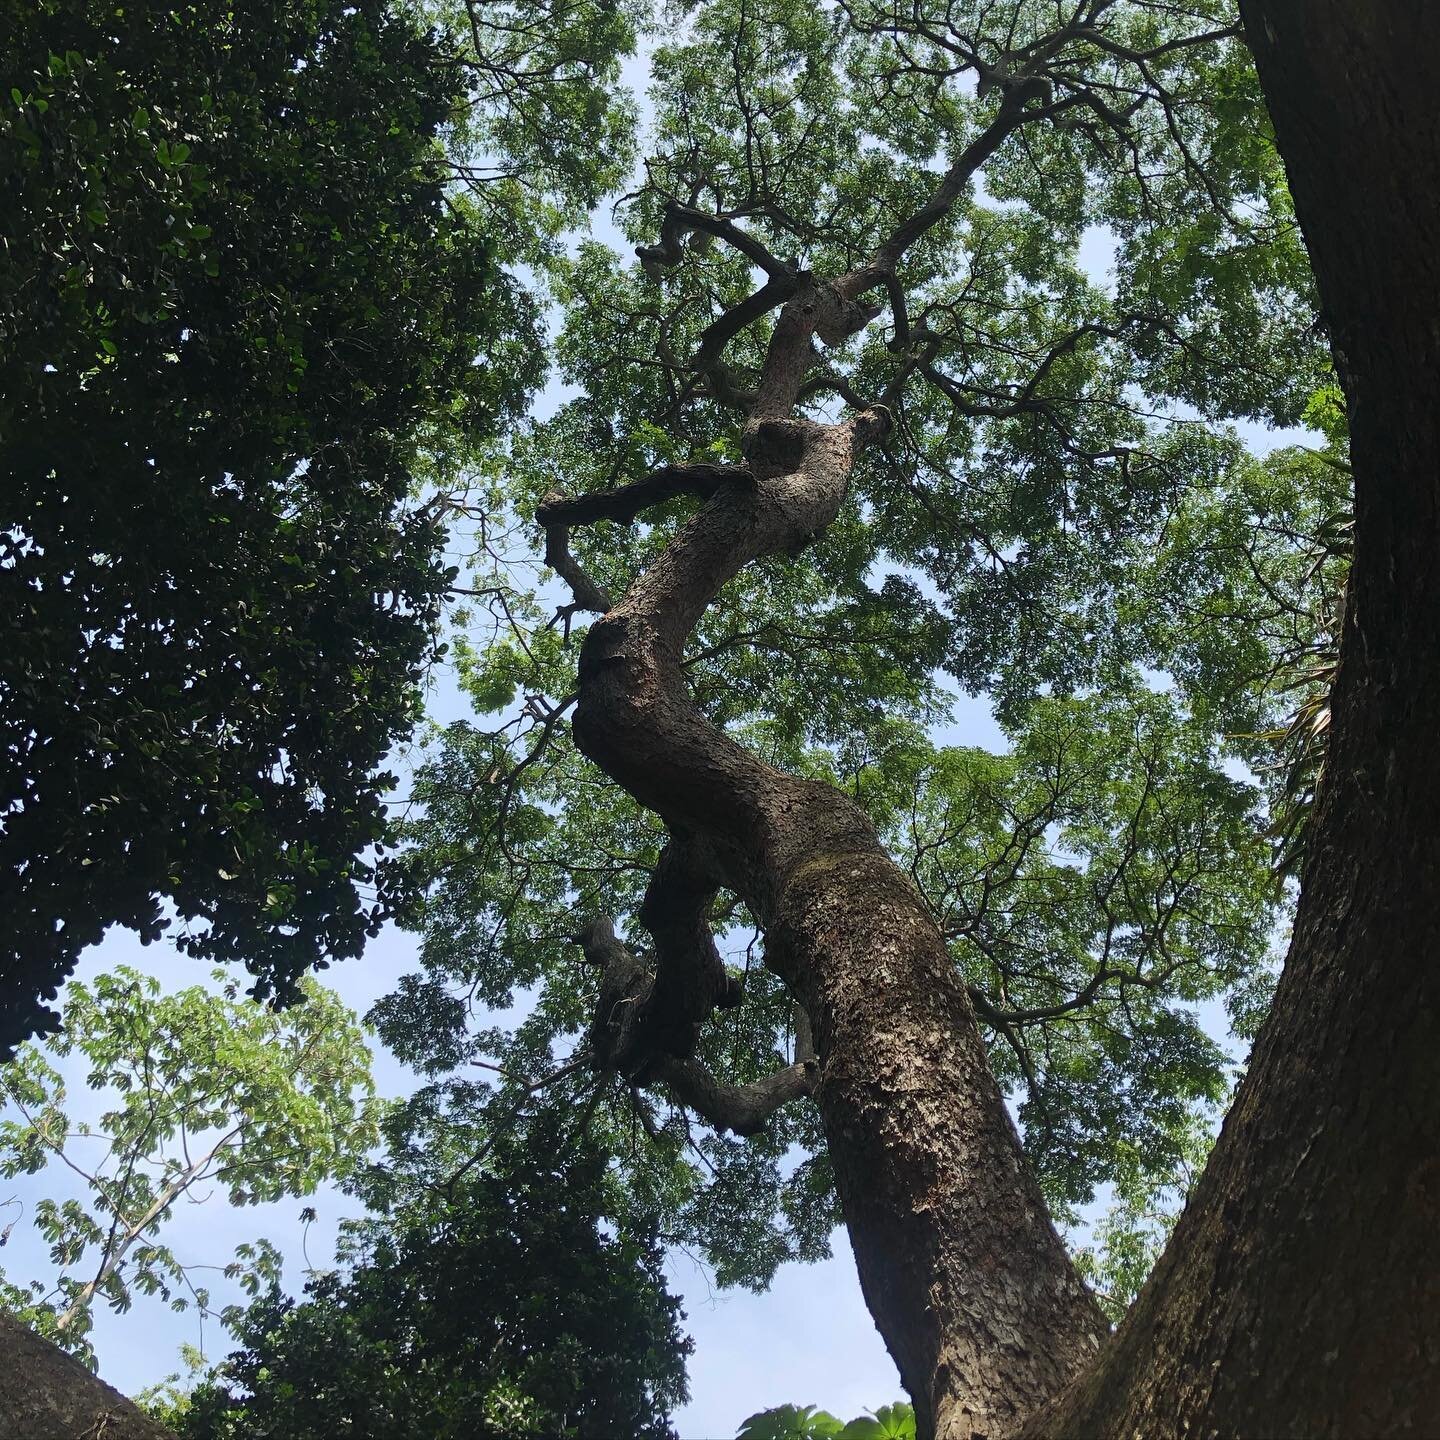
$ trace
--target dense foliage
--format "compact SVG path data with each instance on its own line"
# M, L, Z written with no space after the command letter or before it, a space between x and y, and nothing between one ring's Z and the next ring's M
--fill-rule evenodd
M345 1271L315 1276L298 1304L274 1292L254 1304L239 1326L242 1347L194 1392L177 1426L189 1440L327 1440L342 1434L361 1440L486 1440L528 1435L587 1440L670 1440L669 1409L685 1398L684 1358L690 1346L678 1332L679 1304L666 1292L654 1236L603 1226L609 1183L604 1155L543 1125L500 1134L482 1167L438 1197L359 1226Z
M123 1313L139 1297L158 1297L179 1312L193 1305L230 1325L240 1316L240 1306L212 1304L205 1272L218 1269L253 1296L276 1280L282 1257L264 1237L240 1244L233 1258L182 1262L162 1237L178 1203L221 1197L232 1206L249 1206L312 1194L325 1181L342 1180L363 1162L380 1134L368 1047L353 1013L313 980L302 981L303 1003L279 1014L238 994L233 980L215 992L198 986L163 996L156 981L124 967L67 991L63 1032L44 1047L28 1043L0 1073L0 1177L41 1174L53 1193L31 1204L31 1221L49 1247L54 1273L20 1286L0 1275L0 1305L93 1365L89 1334L97 1301ZM100 1114L76 1113L58 1066L81 1065Z
M895 429L857 468L848 506L814 546L739 574L703 616L684 664L703 713L774 765L834 782L861 802L925 896L964 973L1051 1205L1066 1220L1141 1154L1167 1177L1228 1092L1235 1060L1265 1012L1315 754L1286 723L1298 705L1322 712L1346 556L1344 426L1315 319L1309 275L1253 73L1225 5L1137 3L1078 6L1073 38L1044 55L1051 100L1070 109L1013 137L907 259L903 300L858 337L816 356L801 408L819 420L874 399L892 408ZM930 16L895 6L713 0L653 53L653 113L644 183L618 210L635 259L593 242L552 266L563 317L555 349L573 393L513 436L505 466L476 479L490 521L472 585L481 602L457 618L461 678L483 720L448 726L418 779L411 835L425 968L376 1012L386 1042L439 1078L476 1054L538 1077L583 1054L597 986L570 943L576 913L611 913L642 951L638 906L665 832L575 750L569 735L579 623L531 578L528 521L547 492L609 488L667 463L738 460L741 422L771 321L745 322L762 255L825 275L856 265L1005 105L1002 65L1060 25L1054 5L1019 3ZM780 1261L823 1254L837 1216L815 1110L791 1105L751 1140L711 1132L667 1100L583 1069L564 1072L537 1102L581 1107L624 1156L635 1205L664 1204L673 1234L701 1245L725 1283L762 1284ZM746 911L726 895L713 918L746 999L706 1028L700 1058L727 1083L747 1083L793 1057L792 1010ZM612 596L658 554L692 507L672 499L627 529L601 524L572 536L576 556ZM989 699L1007 753L952 743L960 689ZM1317 447L1248 455L1231 420L1320 429ZM506 1032L482 1017L520 998L524 1019ZM718 229L666 230L679 212L717 217ZM417 1136L441 1123L417 1109Z
M180 944L200 955L246 963L261 994L290 997L307 967L355 954L391 908L389 875L373 848L386 837L384 754L416 719L416 681L434 653L436 608L448 582L436 512L413 498L422 447L494 430L538 374L530 307L501 273L484 229L445 196L442 135L469 89L453 45L377 0L114 6L90 0L8 0L0 14L0 429L0 887L8 920L0 962L0 1048L57 1022L43 1006L81 951L116 923L155 939L170 905L187 924Z

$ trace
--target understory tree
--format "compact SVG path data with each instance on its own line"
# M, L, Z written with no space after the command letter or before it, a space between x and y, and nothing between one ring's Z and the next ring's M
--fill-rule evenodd
M241 1347L188 1396L174 1426L189 1440L326 1440L343 1433L359 1440L485 1440L524 1436L674 1440L667 1415L685 1396L685 1357L690 1347L678 1331L679 1303L665 1290L661 1250L651 1233L612 1230L602 1219L612 1207L606 1155L582 1138L569 1136L552 1115L498 1132L485 1164L450 1187L404 1204L390 1176L378 1169L366 1189L371 1216L349 1229L341 1269L313 1277L298 1304L274 1290L248 1309L238 1329Z
M356 1018L338 999L311 980L302 981L303 1003L281 1014L239 995L232 979L218 992L196 987L161 997L157 981L125 968L68 990L62 1034L44 1047L29 1043L0 1074L0 1177L42 1174L53 1193L8 1217L7 1241L18 1224L33 1225L48 1247L55 1270L44 1279L0 1275L0 1307L94 1366L90 1334L97 1303L122 1313L151 1297L234 1324L243 1307L212 1302L207 1274L219 1272L253 1296L276 1282L282 1257L263 1236L239 1245L233 1256L213 1254L182 1260L166 1242L165 1231L181 1201L251 1206L312 1194L323 1182L343 1181L359 1167L379 1138L380 1111L370 1076L370 1053ZM83 1066L86 1091L71 1097L58 1066Z

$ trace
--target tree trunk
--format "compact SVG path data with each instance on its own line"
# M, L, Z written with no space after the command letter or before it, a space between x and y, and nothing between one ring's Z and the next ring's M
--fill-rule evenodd
M88 1371L82 1364L13 1319L0 1314L0 1435L18 1440L164 1440L174 1433L144 1415L132 1402Z
M1097 1368L1024 1430L1028 1436L1433 1436L1440 1432L1440 769L1440 156L1440 7L1418 0L1242 0L1242 8L1312 259L1349 412L1355 480L1355 552L1327 760L1292 946L1271 1014L1210 1164L1156 1272Z
M592 625L582 652L575 736L583 751L667 822L673 839L651 886L643 917L657 940L657 968L648 1017L626 1023L624 1053L632 1066L643 1052L633 1028L649 1029L653 1048L673 1055L677 1036L707 1014L717 987L703 980L716 964L702 921L717 884L738 892L767 931L766 963L783 977L813 1022L819 1077L815 1088L864 1292L919 1413L922 1434L968 1439L1007 1430L1094 1357L1106 1327L1053 1228L992 1075L965 987L919 895L884 853L864 813L833 788L776 773L708 724L690 704L680 661L688 632L724 581L758 555L790 550L830 524L843 498L855 452L884 419L865 413L843 426L752 423L747 477L728 480L614 609Z

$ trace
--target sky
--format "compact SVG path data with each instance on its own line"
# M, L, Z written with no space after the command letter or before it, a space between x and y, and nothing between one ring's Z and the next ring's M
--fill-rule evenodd
M728 1440L749 1413L783 1403L818 1404L846 1418L903 1397L898 1377L865 1308L844 1232L835 1233L833 1258L821 1264L783 1266L768 1293L716 1292L702 1269L683 1255L670 1260L670 1287L683 1297L687 1330L696 1343L690 1366L691 1402L674 1417L680 1440ZM298 1293L307 1261L322 1269L331 1263L338 1223L359 1207L331 1188L310 1199L233 1211L219 1194L181 1203L164 1236L180 1260L198 1264L225 1264L237 1244L264 1235L286 1256L285 1284ZM215 1360L229 1349L216 1321L202 1327L194 1313L172 1314L161 1302L140 1298L130 1316L98 1313L93 1337L103 1377L130 1394L180 1369L179 1345L199 1345ZM30 1223L37 1199L69 1195L64 1172L56 1167L0 1186L0 1203L19 1201L0 1212L0 1225L17 1220L0 1260L13 1283L52 1274L45 1248ZM361 1015L404 974L418 970L415 938L389 927L360 959L335 966L319 977ZM125 932L114 932L84 958L77 975L85 979L124 963L156 975L168 990L205 982L209 967L178 955L164 943L144 949ZM986 704L961 698L943 742L999 748L1004 744ZM381 1094L395 1096L414 1088L416 1078L376 1044L375 1077ZM1114 252L1110 237L1096 230L1085 237L1081 260L1097 279L1106 278ZM430 717L443 722L463 712L452 681L442 676L431 698ZM1257 452L1310 438L1299 431L1282 434L1241 426L1243 436ZM97 1111L100 1098L84 1092L83 1076L70 1066L75 1111ZM551 385L536 404L541 415L559 403L564 390ZM614 244L624 244L604 216L596 216L596 234ZM304 1233L298 1215L306 1203L318 1210L318 1220ZM224 1280L207 1275L219 1305L228 1299Z

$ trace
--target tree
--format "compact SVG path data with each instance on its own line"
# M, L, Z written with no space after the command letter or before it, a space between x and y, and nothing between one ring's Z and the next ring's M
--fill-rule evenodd
M307 969L356 954L394 906L384 756L418 718L418 682L436 652L435 619L451 578L441 553L449 471L516 411L539 377L535 307L502 266L538 255L625 152L628 106L606 88L632 32L623 7L574 6L548 31L525 6L457 39L377 0L254 0L241 5L115 7L86 0L5 5L1 130L0 593L8 626L0 654L0 875L9 923L0 957L0 1052L58 1022L45 1006L81 951L117 923L155 940L178 912L186 950L249 967L257 996L292 1000ZM464 163L483 144L494 170Z
M684 1358L690 1347L678 1332L679 1304L664 1288L661 1251L650 1235L609 1233L599 1222L606 1209L606 1158L590 1146L567 1147L565 1134L541 1123L499 1134L485 1165L440 1197L433 1192L364 1222L352 1233L348 1266L311 1279L299 1304L274 1291L251 1306L239 1328L242 1347L193 1393L177 1428L190 1440L269 1436L321 1440L342 1433L370 1439L533 1436L673 1438L667 1412L685 1398Z
M553 625L509 602L490 645L467 660L473 694L508 718L491 734L456 726L429 774L421 856L429 972L383 1013L389 1034L439 1069L482 1048L544 1064L558 1035L588 1030L569 1058L594 1067L582 1115L626 1106L662 1153L724 1155L732 1185L671 1181L675 1213L714 1240L756 1233L755 1198L783 1218L766 1258L808 1243L798 1197L837 1195L870 1305L916 1405L918 1434L1420 1433L1438 1405L1433 1187L1436 899L1435 634L1435 207L1440 200L1425 72L1440 32L1416 7L1255 2L1246 15L1311 243L1351 431L1355 486L1353 555L1317 528L1276 541L1284 574L1350 568L1325 767L1307 829L1302 892L1287 969L1221 1139L1157 1271L1115 1338L1054 1233L1041 1184L1064 1193L1069 1146L1045 1122L1046 1091L1089 1069L1092 1098L1134 1081L1158 1051L1177 1138L1219 1068L1184 1031L1184 1001L1228 991L1253 1022L1264 1010L1263 906L1241 798L1225 795L1221 715L1276 708L1276 675L1324 642L1335 615L1254 578L1283 631L1213 643L1229 585L1258 552L1199 545L1170 561L1222 578L1204 635L1137 615L1177 510L1201 513L1251 470L1223 435L1145 425L1135 400L1292 421L1333 397L1283 176L1230 7L1110 1L941 8L711 4L654 61L657 147L628 217L643 273L592 247L568 271L561 350L579 397L514 445L510 503L537 514L548 563L574 596ZM1133 736L1113 792L1074 802L1062 744L1034 809L960 762L923 761L877 709L882 694L925 719L932 665L993 685L1022 757L1080 706L1079 735ZM491 1004L539 982L537 1009L513 1037L467 1035L457 982ZM1099 222L1121 237L1115 296L1096 293L1073 264L1079 236ZM897 849L893 784L907 770L946 774L911 810L951 821ZM739 918L763 933L765 972L728 972L714 939ZM797 1112L810 1096L824 1128L824 1158L786 1180L778 1156L820 1136ZM1028 1160L1002 1102L1008 1048L1024 1077ZM1100 1160L1079 1181L1113 1176L1118 1125L1092 1106ZM1374 214L1343 177L1375 174L1387 203ZM690 1112L713 1124L759 1142L694 1141ZM1167 696L1146 698L1143 665L1171 672ZM926 861L950 846L939 894L926 886ZM592 612L573 672L563 640ZM925 574L946 610L905 576ZM660 1188L643 1158L633 1184Z
M231 1205L244 1206L311 1194L324 1180L343 1179L364 1161L380 1135L369 1052L357 1020L333 995L309 980L302 982L305 1003L279 1015L239 995L232 980L218 994L196 987L162 998L154 980L126 968L69 989L63 1033L47 1046L53 1058L83 1058L88 1086L114 1102L93 1124L68 1118L64 1080L39 1048L29 1044L0 1074L8 1118L0 1122L0 1174L9 1178L61 1165L81 1181L81 1196L39 1201L32 1221L49 1244L59 1276L20 1287L0 1277L0 1305L41 1333L94 1366L88 1335L97 1299L126 1312L137 1293L210 1313L210 1294L160 1238L177 1202L191 1193L217 1187ZM280 1256L262 1237L240 1246L223 1270L253 1296L278 1276ZM230 1304L219 1311L223 1324L235 1323L242 1307Z
M1420 7L1254 0L1245 16L1316 265L1322 325L1253 72L1229 7L1104 0L936 11L716 0L655 56L657 145L631 209L642 271L592 248L561 269L572 405L516 441L504 475L512 504L539 517L550 565L575 594L550 629L506 591L491 596L500 642L467 661L476 698L510 715L495 735L457 727L437 760L416 868L430 888L425 976L383 1012L389 1032L438 1073L485 1050L503 1060L502 1112L542 1092L575 1100L620 1149L627 1112L636 1154L618 1210L654 1196L698 1233L802 1248L838 1204L848 1222L868 1299L915 1402L918 1434L1420 1433L1436 1410L1435 1053L1436 712L1436 175L1429 72L1440 20ZM1158 692L1183 616L1137 616L1173 513L1243 489L1246 462L1222 433L1149 423L1137 408L1295 419L1335 394L1318 335L1330 330L1356 485L1342 636L1290 955L1225 1128L1156 1271L1114 1337L1054 1233L1043 1194L1077 1183L1047 1112L1143 1080L1186 1121L1221 1071L1183 1015L1198 990L1265 1001L1254 847L1268 821L1227 787L1217 720L1228 704L1274 708L1251 643L1212 644L1196 629ZM993 687L1021 761L931 763L876 702L892 689L912 720L936 709L935 665ZM534 1012L511 1037L466 1033L466 994L496 996L539 985ZM913 812L948 817L893 863L894 777L943 775ZM1071 735L1135 739L1111 788L1070 741L1051 752L1048 810L1044 743L1078 713ZM1087 285L1074 250L1094 222L1120 237L1115 294ZM746 918L764 933L764 969L729 973L714 937ZM1008 1049L1034 1106L1022 1146L1002 1102ZM1324 641L1262 569L1257 589L1307 648ZM936 846L948 846L953 917L921 888ZM1343 567L1315 531L1279 546L1284 573L1316 550ZM1233 580L1223 547L1199 547L1192 573ZM1118 1146L1102 1142L1080 1183L1113 1173ZM565 639L584 613L597 611L569 674ZM754 1140L695 1139L694 1114ZM676 1161L722 1156L713 1187ZM1125 1140L1112 1115L1091 1104L1101 1142ZM779 1162L796 1140L816 1151L787 1177ZM598 525L650 519L615 542Z

